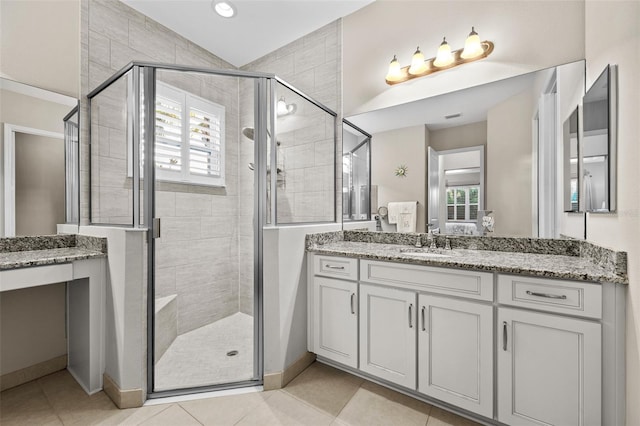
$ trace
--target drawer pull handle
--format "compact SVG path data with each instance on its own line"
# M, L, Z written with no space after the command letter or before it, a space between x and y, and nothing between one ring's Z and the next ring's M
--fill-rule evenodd
M545 293L533 292L528 290L527 289L526 294L533 296L548 298L553 299L559 299L563 300L567 299L567 295L557 295Z
M422 327L422 331L426 331L426 326L425 311L425 307L424 305L421 309L421 315Z
M503 351L507 351L507 337L508 339L507 332L507 322L505 321L503 321Z
M355 312L354 303L355 297L355 293L353 293L352 292L350 301L351 309L351 313L353 314L357 313Z
M343 270L346 268L343 266L335 266L327 264L325 264L325 268L339 270Z
M410 304L409 307L408 311L409 319L409 328L413 328L412 317L413 317L412 312L413 308L413 304Z

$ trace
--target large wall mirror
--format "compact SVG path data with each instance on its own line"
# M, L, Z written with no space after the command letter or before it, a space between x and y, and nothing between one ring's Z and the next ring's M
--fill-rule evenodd
M451 234L483 234L485 230L479 230L477 210L494 217L494 236L551 237L569 236L584 239L584 219L564 212L563 197L563 124L572 114L585 93L585 61L578 61L495 82L387 108L347 117L349 121L371 133L372 167L372 187L377 188L379 205L372 205L373 212L389 202L418 201L418 220L415 230L422 232L432 229ZM478 159L474 164L465 162L459 166L445 166L443 154L475 152ZM396 178L393 173L398 164L408 164L408 177ZM393 225L383 224L383 230L394 231ZM437 75L432 79L437 85Z
M609 65L592 85L585 95L583 101L583 137L581 143L581 160L583 171L582 198L584 211L591 212L612 212L616 210L616 96L617 91L616 82L616 66Z
M44 235L57 234L57 224L79 224L79 142L79 119L77 99L10 80L0 78L0 122L2 126L2 166L1 181L0 236L6 237L32 235Z

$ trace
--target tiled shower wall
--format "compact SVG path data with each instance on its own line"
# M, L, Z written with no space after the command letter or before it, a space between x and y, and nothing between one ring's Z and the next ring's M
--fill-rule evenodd
M212 99L227 106L227 188L223 190L159 182L157 213L163 220L162 237L158 243L157 296L178 294L179 334L239 310L251 314L253 310L253 173L248 166L253 161L253 142L239 133L243 127L253 127L253 82L240 79L239 84L218 84L204 79L170 80L171 85L190 88L204 97L209 93L222 96L223 100ZM86 94L132 60L172 63L221 69L233 66L116 0L82 0L82 59L82 114L87 115ZM279 187L279 222L333 221L336 212L341 212L341 199L334 196L341 193L341 175L332 178L334 167L341 167L341 132L337 132L336 152L332 152L334 120L310 105L304 106L305 101L299 100L298 116L307 118L306 127L290 132L279 132L279 162L284 163L284 175ZM338 125L341 118L341 21L336 21L245 66L244 70L272 72L338 113ZM132 217L129 211L123 216L123 205L131 206L132 196L123 175L121 126L113 126L104 136L115 149L100 153L107 164L116 164L119 176L101 196L100 206L115 211L104 210L105 222ZM88 132L85 120L82 125L81 170L81 215L83 225L89 221L88 154ZM212 286L212 281L221 282L221 286ZM337 164L332 164L335 153Z
M291 95L288 90L278 90L277 97L284 95L287 103L295 102L298 108L295 114L279 119L277 129L286 130L288 121L303 118L306 124L296 131L286 132L278 131L277 139L280 143L278 163L283 169L278 181L278 219L280 223L290 223L314 221L333 221L336 210L341 213L341 199L335 200L335 212L333 197L341 192L341 175L333 179L334 143L333 139L334 119L305 101ZM247 71L259 71L273 73L295 87L338 113L338 125L341 119L342 104L341 61L342 37L342 21L336 21L293 42L243 67ZM241 136L240 151L240 169L241 207L243 199L249 200L253 198L252 174L244 173L245 165L253 161L253 147L247 138ZM253 273L253 264L240 270L240 304L242 312L251 312L252 289L247 285ZM251 100L252 86L240 84L241 110L240 127L252 126L252 109L244 106ZM242 255L251 255L253 250L252 240L240 237L240 251ZM337 142L335 150L341 168L341 132L336 132ZM243 216L245 208L240 207L240 220L249 221L249 217ZM337 184L335 191L330 188Z
M279 85L276 90L277 97L284 96L287 103L294 103L298 106L295 114L278 118L276 126L278 140L281 144L278 150L279 164L284 164L283 176L279 179L278 194L278 223L328 222L334 220L334 213L341 211L334 194L335 180L333 175L336 149L341 160L341 132L336 132L337 143L334 147L334 129L339 128L342 107L341 90L341 57L342 35L341 21L335 21L243 67L243 70L271 72L312 98L338 113L338 120Z
M238 115L238 78L178 74L159 70L157 79L226 106L226 188L216 188L161 182L157 184L157 216L162 219L162 236L157 242L156 288L158 297L176 294L178 303L178 332L183 333L234 313L239 310L239 254L237 226L238 208ZM82 1L82 111L87 114L86 94L132 60L172 63L217 69L234 67L224 61L116 0ZM117 87L100 97L101 112L99 126L94 121L94 158L93 183L100 183L99 196L93 198L94 221L131 223L131 178L126 176L126 122L124 118L124 83L118 83ZM82 223L88 223L88 132L84 120L82 143ZM94 119L99 117L94 109Z

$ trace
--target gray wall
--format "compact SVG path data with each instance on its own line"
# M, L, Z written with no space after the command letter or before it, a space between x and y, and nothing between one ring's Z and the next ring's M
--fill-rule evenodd
M528 237L532 235L532 132L533 103L531 90L527 90L497 105L488 111L487 126L486 176L487 186L486 208L493 211L495 219L494 235L499 236Z
M15 217L16 235L51 235L57 232L57 224L65 222L65 196L64 143L63 139L58 139L21 133L16 133L15 138Z
M425 125L415 126L378 133L372 135L371 148L371 183L378 186L378 206L372 206L376 211L379 206L387 206L388 202L418 201L418 212L416 232L425 232L426 171L426 149L428 136ZM395 177L395 169L401 165L407 165L407 177ZM395 231L395 226L391 224L389 230ZM386 231L389 224L383 224Z

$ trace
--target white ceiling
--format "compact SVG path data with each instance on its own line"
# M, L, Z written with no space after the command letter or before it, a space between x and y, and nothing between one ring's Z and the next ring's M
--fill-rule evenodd
M211 0L120 0L124 3L213 53L236 67L241 67L273 51L365 6L375 0L229 0L236 8L236 16L232 18L222 18L213 11Z
M346 117L349 121L372 134L407 127L426 124L430 130L435 130L467 124L486 120L488 110L497 104L531 87L535 80L538 73L534 72L503 80L416 101L352 116ZM461 117L446 120L445 116L460 113Z

